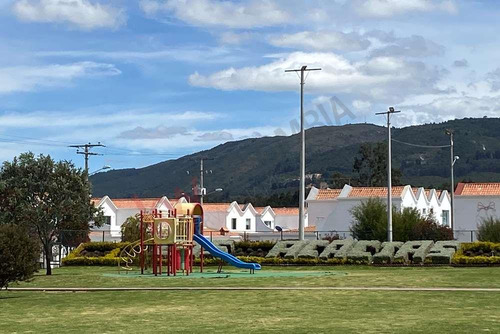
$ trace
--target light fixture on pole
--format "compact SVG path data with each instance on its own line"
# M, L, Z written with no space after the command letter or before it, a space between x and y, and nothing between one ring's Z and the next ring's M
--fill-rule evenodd
M303 99L305 81L304 74L305 72L314 71L318 71L322 68L317 68L307 69L307 66L303 66L299 69L295 69L285 70L285 72L300 72L300 121L301 140L300 163L300 178L299 201L299 224L298 228L299 232L299 240L304 240L304 224L305 212L304 208L305 192L305 140L304 117L304 97Z
M103 167L89 174L92 175L93 175L100 172L104 170L111 169L111 166L109 165L104 165Z
M387 169L387 176L388 180L387 185L387 214L388 218L387 225L387 238L389 242L393 242L392 219L392 169L391 162L392 158L391 149L391 131L390 116L395 113L399 113L402 111L397 111L391 106L388 111L376 113L376 115L387 115L388 142L388 146Z

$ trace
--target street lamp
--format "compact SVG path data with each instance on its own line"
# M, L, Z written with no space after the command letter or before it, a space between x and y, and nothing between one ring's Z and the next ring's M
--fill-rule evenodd
M104 170L111 169L111 166L109 165L104 165L103 167L89 174L89 175L93 175Z
M445 133L450 136L450 163L451 185L451 220L450 218L451 225L451 229L454 236L454 226L455 228L454 221L454 191L455 187L454 176L454 166L459 157L454 155L454 131L450 129L446 129Z

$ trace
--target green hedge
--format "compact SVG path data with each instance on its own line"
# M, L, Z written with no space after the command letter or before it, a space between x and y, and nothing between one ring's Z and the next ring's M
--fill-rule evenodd
M411 264L409 263L417 264L424 263L426 256L434 245L433 241L426 240L424 241L409 241L404 244L394 256L393 263L398 264Z
M270 250L266 256L266 258L274 258L274 257L291 259L289 258L298 258L298 255L302 249L306 246L309 241L304 240L302 241L298 241L281 241L277 242L275 246Z
M327 260L331 258L339 258L346 259L348 253L354 245L356 241L351 239L345 239L341 240L335 240L330 243L318 257L323 260Z
M73 266L77 266L81 265L86 266L114 266L119 264L119 256L122 249L129 245L129 243L123 242L118 243L108 242L89 242L81 244L66 257L62 261L62 265ZM101 252L106 254L103 256L84 256L81 254L86 252Z
M275 246L276 242L272 241L240 241L234 243L235 251L235 255L240 256L248 256L265 257L271 249Z
M378 253L381 247L381 242L377 240L361 240L354 244L353 248L348 252L347 257L347 262L353 264L369 264L372 262L372 258L374 254Z
M484 242L475 242L473 243L462 243L460 247L453 257L452 262L453 264L464 265L496 265L500 264L500 243Z
M451 240L449 241L440 241L436 242L429 252L425 259L425 263L430 264L450 264L453 256L460 246L460 241Z
M383 242L381 246L382 247L379 253L375 254L372 258L373 263L376 264L389 264L393 262L394 256L404 244L403 242Z

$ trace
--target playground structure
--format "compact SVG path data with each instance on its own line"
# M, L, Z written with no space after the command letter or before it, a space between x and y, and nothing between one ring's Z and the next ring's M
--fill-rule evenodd
M140 210L140 227L141 235L139 240L130 244L121 251L118 269L129 271L133 270L134 260L138 257L141 274L144 274L146 267L146 255L151 254L152 273L156 276L161 275L165 266L167 276L175 276L180 272L185 275L189 275L193 270L195 255L193 251L195 242L201 246L200 255L200 272L203 272L204 262L204 248L212 255L220 259L219 272L224 261L238 268L249 269L251 273L262 268L256 263L245 263L232 255L218 249L215 245L203 236L203 210L201 205L197 203L178 203L174 209L165 213L157 210L150 212ZM164 258L165 248L167 256Z

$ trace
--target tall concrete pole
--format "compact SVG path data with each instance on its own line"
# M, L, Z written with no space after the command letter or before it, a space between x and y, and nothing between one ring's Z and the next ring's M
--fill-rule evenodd
M387 170L387 231L387 240L392 243L393 239L392 218L392 157L391 146L392 148L391 141L392 141L391 134L391 127L390 118L391 114L395 113L399 113L401 111L395 111L393 107L389 107L389 111L375 114L379 115L383 114L387 116L388 142Z
M287 70L284 72L300 72L300 125L301 139L300 162L300 178L299 201L299 222L298 226L299 234L299 240L304 240L305 220L305 204L304 206L305 198L305 139L304 116L304 91L305 79L304 75L306 71L315 71L322 70L319 68L311 69L307 69L307 66L303 66L299 69Z
M451 203L450 222L450 226L454 236L454 226L455 228L454 219L454 190L455 186L454 177L454 165L456 161L454 154L454 134L452 130L446 130L446 132L450 137L450 161L451 183Z
M204 179L204 168L203 163L204 159L202 157L200 160L200 204L203 205L203 197Z

